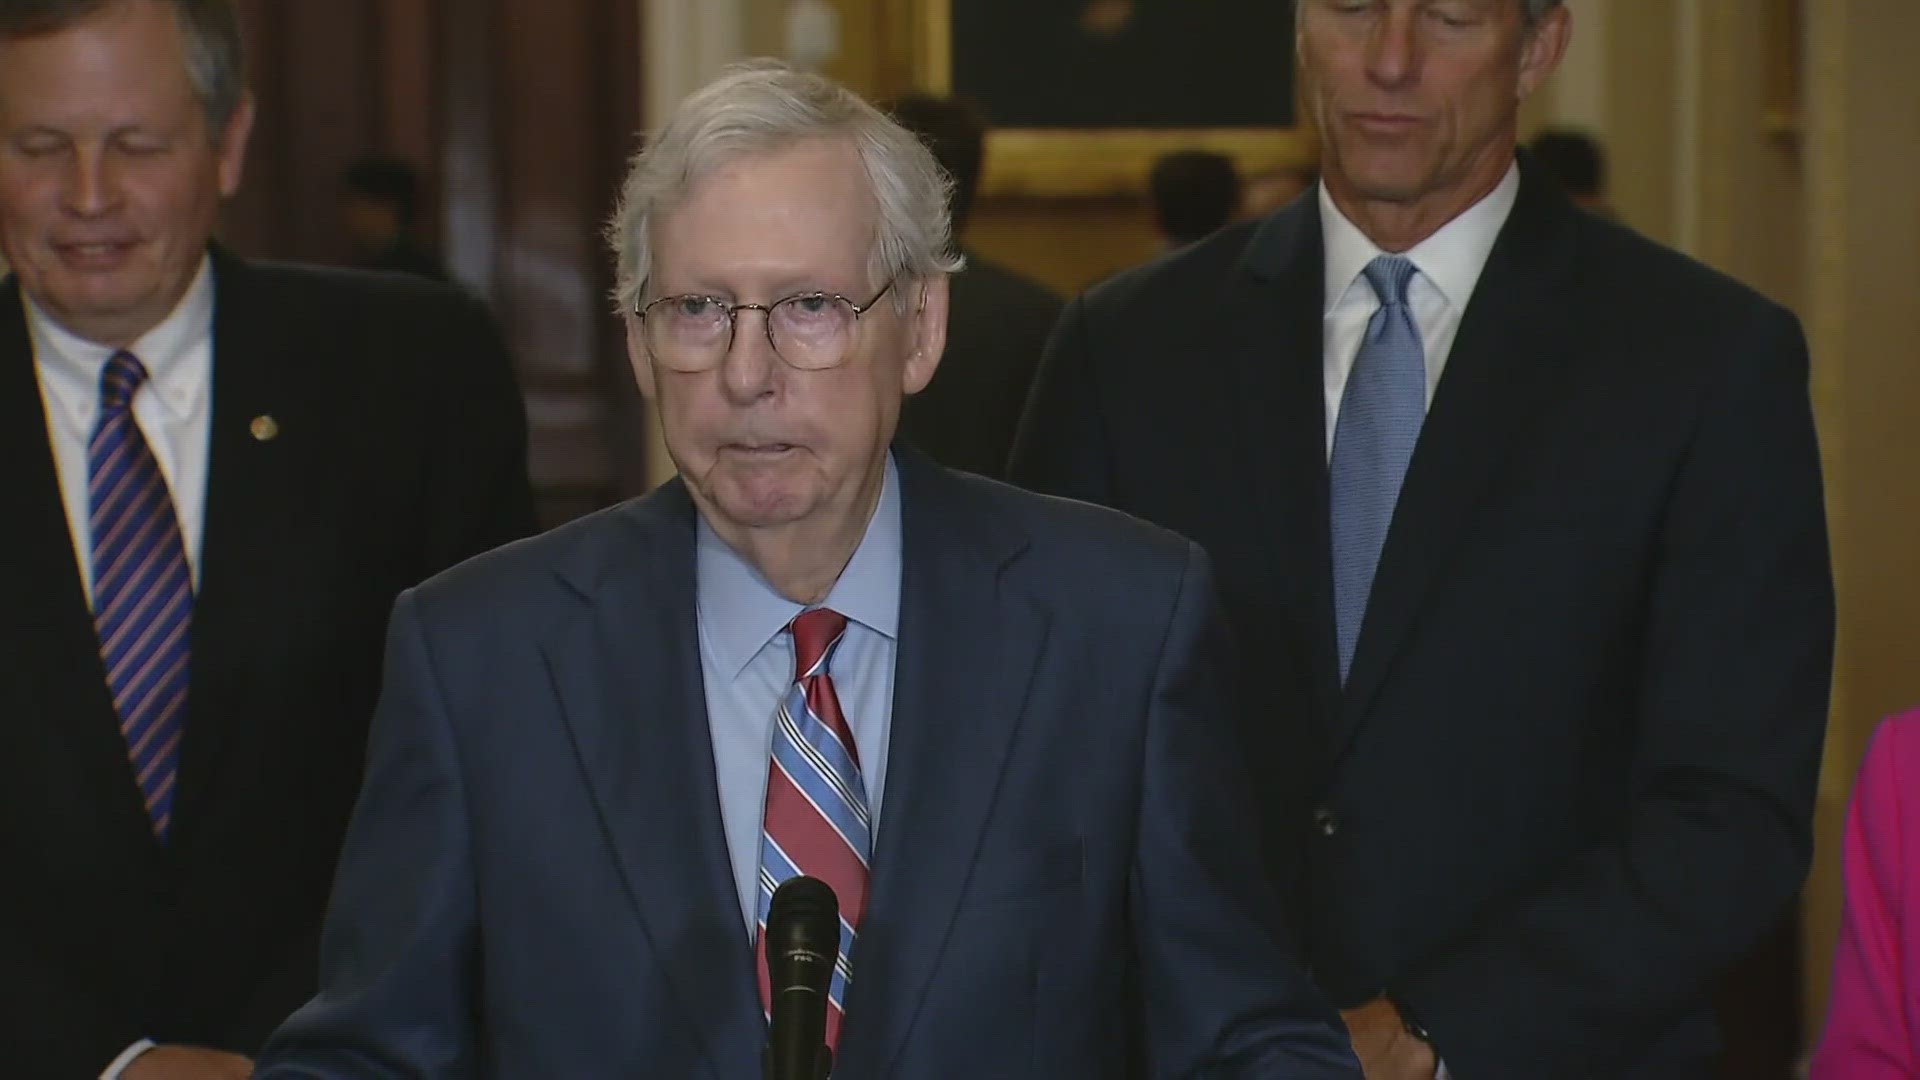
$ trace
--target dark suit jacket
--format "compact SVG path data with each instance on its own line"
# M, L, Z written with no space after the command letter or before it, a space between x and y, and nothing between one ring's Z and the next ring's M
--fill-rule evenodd
M923 391L906 399L900 421L902 437L943 465L998 479L1003 476L1007 457L1049 333L1061 310L1061 299L1042 285L969 253L966 268L952 276L946 349L934 377Z
M1105 511L1027 495L901 454L903 583L889 774L835 1078L1122 1078L1147 1065L1135 1041L1143 1033L1154 1076L1358 1078L1342 1034L1266 920L1272 920L1230 746L1219 624L1203 559L1192 545ZM396 608L368 778L349 838L325 937L322 994L283 1028L260 1064L266 1080L363 1077L755 1077L765 1035L749 942L724 845L697 645L694 506L678 480L649 496L468 564L405 595Z
M372 271L412 274L440 281L448 280L443 263L437 256L410 237L403 236L375 255L360 264L360 268Z
M1017 481L1126 509L1197 539L1210 553L1247 665L1249 737L1275 778L1265 802L1272 860L1306 868L1289 906L1322 986L1344 1008L1386 992L1422 1017L1454 1074L1467 1080L1694 1075L1714 1048L1708 985L1784 911L1802 881L1829 682L1833 603L1803 337L1790 314L1719 274L1572 207L1526 165L1519 199L1470 301L1405 480L1345 689L1335 659L1322 365L1323 253L1315 196L1105 285L1069 308L1048 354L1013 462Z
M131 1042L144 1037L250 1051L315 988L319 919L355 790L379 675L381 632L396 593L450 563L531 530L523 413L502 343L482 307L447 287L374 275L247 263L216 251L213 398L200 584L193 613L190 694L170 842L154 842L112 706L64 512L17 284L0 287L0 461L7 462L11 509L0 540L0 755L10 779L0 786L0 1042L9 1076L63 1078L94 1076ZM260 442L249 430L261 414L277 419L279 436Z

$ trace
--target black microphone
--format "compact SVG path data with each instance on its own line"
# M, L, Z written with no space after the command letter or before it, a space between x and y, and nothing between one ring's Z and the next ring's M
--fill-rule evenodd
M769 1037L764 1060L766 1080L826 1080L831 1070L831 1056L824 1042L830 985L840 946L838 899L829 885L814 877L798 876L778 886L771 899L765 933L766 959L771 995Z

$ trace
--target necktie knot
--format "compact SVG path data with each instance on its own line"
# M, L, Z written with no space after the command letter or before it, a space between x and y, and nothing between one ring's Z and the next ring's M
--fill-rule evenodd
M791 623L796 655L795 681L813 674L821 668L846 627L846 616L827 608L814 608L800 614Z
M1411 261L1403 256L1391 256L1383 255L1375 258L1367 265L1363 272L1380 303L1384 306L1404 306L1407 302L1410 283L1417 269Z
M133 396L140 386L146 382L149 376L142 362L129 351L119 350L111 356L102 371L100 379L101 408L112 410L123 410L129 407Z

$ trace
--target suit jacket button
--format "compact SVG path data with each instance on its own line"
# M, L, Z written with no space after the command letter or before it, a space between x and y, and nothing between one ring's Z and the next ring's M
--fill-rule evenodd
M1314 810L1313 817L1315 829L1324 837L1330 838L1336 835L1340 826L1338 815L1329 808L1322 807Z

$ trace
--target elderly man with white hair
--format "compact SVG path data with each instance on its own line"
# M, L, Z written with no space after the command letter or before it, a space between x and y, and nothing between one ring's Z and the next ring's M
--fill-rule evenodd
M768 1032L762 937L775 888L801 874L831 885L842 917L825 1027L837 1078L1358 1078L1346 1037L1285 945L1249 829L1246 762L1234 747L1221 624L1205 559L1190 543L1107 510L1033 495L935 466L892 438L903 397L926 385L942 354L952 256L944 177L913 137L841 87L774 63L740 65L688 99L634 164L612 232L631 359L680 476L651 495L459 567L402 597L390 625L386 688L324 938L322 992L279 1031L255 1074L270 1079L370 1077L756 1077Z

